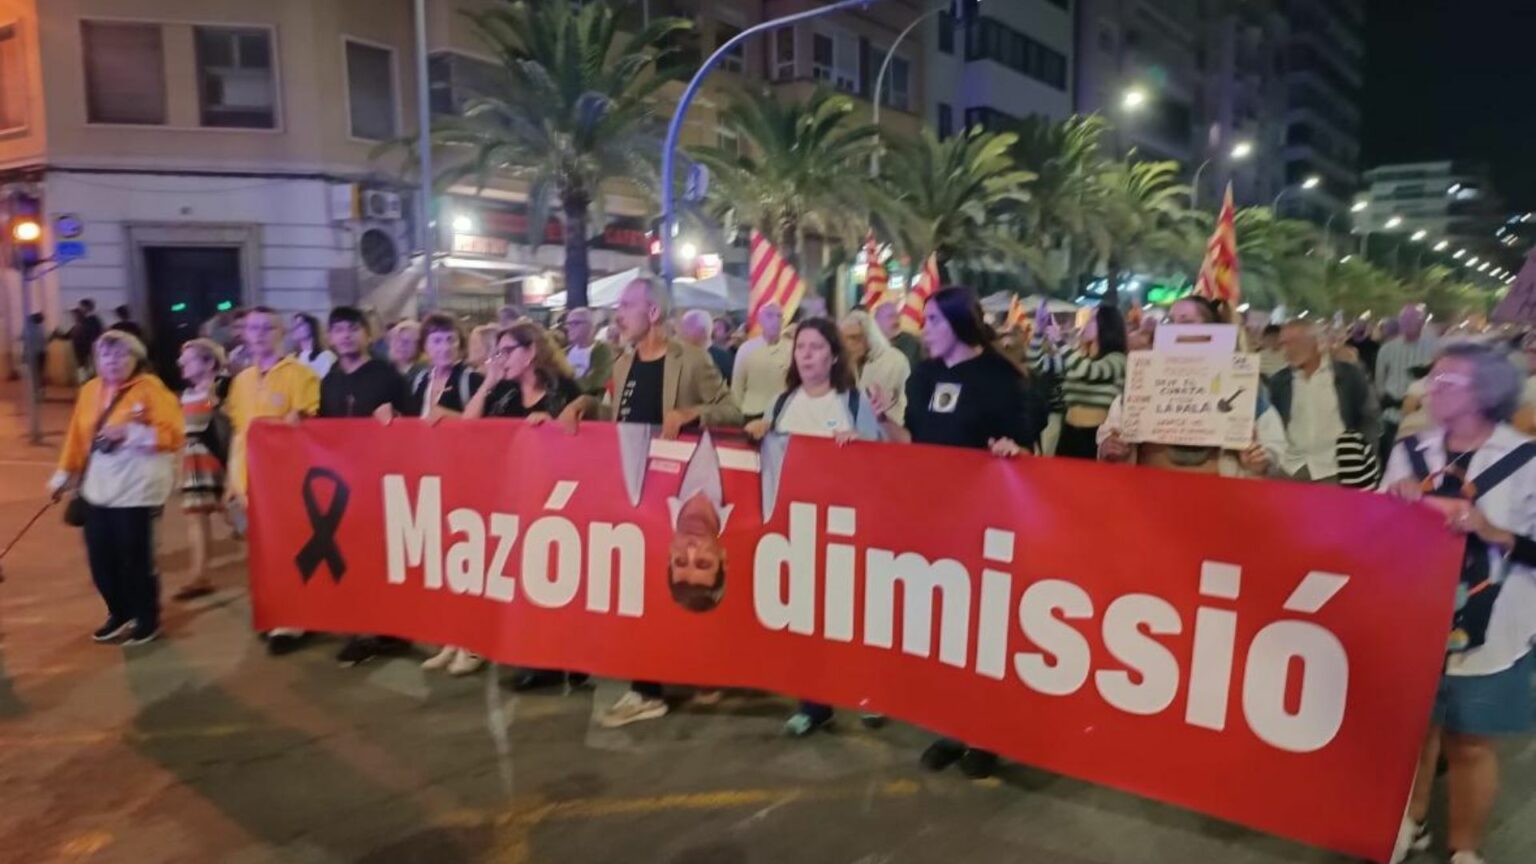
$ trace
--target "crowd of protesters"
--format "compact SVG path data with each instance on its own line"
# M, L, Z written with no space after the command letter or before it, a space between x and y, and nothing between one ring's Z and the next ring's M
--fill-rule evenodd
M750 334L736 321L695 310L675 315L664 285L642 277L625 287L608 322L594 309L571 309L549 329L509 306L478 328L440 312L389 326L363 310L338 306L324 319L260 307L221 314L180 350L181 401L150 371L142 330L124 316L108 330L82 302L69 338L88 380L81 388L51 489L78 496L91 573L108 611L96 640L141 645L159 635L159 584L154 559L155 522L176 488L188 522L192 566L173 598L187 602L214 592L208 553L218 514L243 533L246 437L256 421L301 422L304 417L446 420L513 418L574 427L588 417L657 426L665 439L699 428L739 427L754 439L774 434L819 436L840 442L917 443L984 450L999 458L1056 456L1171 470L1373 489L1441 509L1448 529L1469 538L1445 671L1396 860L1429 845L1426 815L1436 765L1448 764L1453 863L1474 864L1497 787L1497 738L1528 731L1536 714L1530 683L1536 667L1536 453L1536 386L1526 379L1535 345L1506 333L1435 333L1421 307L1410 307L1380 329L1294 320L1245 330L1225 305L1190 296L1172 304L1164 324L1238 324L1240 349L1257 352L1262 376L1250 446L1230 450L1126 441L1123 393L1130 353L1152 348L1157 320L1104 303L1073 324L1045 310L1000 332L968 288L945 287L928 300L919 332L907 331L893 302L831 320L764 305ZM673 591L682 602L708 605L720 589L711 536L674 548ZM609 728L662 717L673 709L660 682L636 682L598 720ZM956 762L968 777L989 776L997 757L958 741L939 738L920 759L934 771ZM384 634L348 636L336 659L345 666L411 651L412 645ZM422 666L461 676L479 671L485 661L461 646L432 650ZM785 725L788 735L807 736L833 722L832 707L804 701ZM519 689L586 680L575 673L522 669L513 682ZM311 634L275 630L264 635L270 654L281 655L305 646Z

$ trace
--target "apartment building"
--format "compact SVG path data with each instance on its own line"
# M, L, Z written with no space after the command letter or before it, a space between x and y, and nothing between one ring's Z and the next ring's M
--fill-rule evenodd
M971 125L991 126L1008 120L1038 115L1060 121L1072 112L1073 24L1070 0L1011 0L1005 3L981 3L979 19L962 29L947 12L932 15L926 23L923 39L927 63L928 108L927 121L941 137Z
M1451 160L1429 162L1392 164L1375 167L1364 173L1366 188L1357 201L1352 223L1356 235L1377 237L1377 243L1400 244L1402 239L1421 235L1422 245L1432 251L1444 241L1445 245L1438 250L1448 256L1465 249L1456 261L1479 259L1518 270L1524 250L1515 234L1523 216L1506 220L1505 205L1490 182L1486 166Z
M217 310L261 303L285 310L321 310L337 302L367 302L387 310L409 308L422 277L414 188L403 171L403 153L380 153L382 144L416 134L415 31L410 0L0 0L0 187L41 195L49 220L67 216L83 224L87 256L42 277L32 289L52 323L85 296L104 308L127 304L169 352ZM729 57L692 106L683 144L734 144L718 116L734 88L766 85L792 99L821 84L849 92L868 116L880 62L901 31L927 8L917 0L896 0L763 36ZM495 181L489 189L459 186L438 199L437 242L442 304L463 311L485 311L513 296L532 302L557 289L562 254L558 222L543 226L545 246L531 251L525 189ZM456 113L486 78L491 62L460 10L483 7L489 0L429 0L427 33L433 113ZM665 14L691 18L698 26L680 41L678 63L692 64L751 24L818 5L812 0L641 0L623 7L636 21ZM653 203L622 183L606 194L606 221L592 244L594 276L643 264ZM922 40L909 38L895 52L882 95L882 124L897 132L915 133L927 102ZM4 323L12 333L19 327L19 286L10 272ZM675 83L662 92L662 102L675 101L683 88Z
M1285 214L1320 221L1343 212L1360 182L1361 95L1364 77L1364 0L1283 0L1289 31L1286 47L1285 74L1288 93L1284 158L1287 184L1298 184L1313 176L1321 178L1321 185L1307 195L1286 198Z

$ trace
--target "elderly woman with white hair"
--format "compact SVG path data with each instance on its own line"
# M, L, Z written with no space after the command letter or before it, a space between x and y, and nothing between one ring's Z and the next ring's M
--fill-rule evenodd
M887 415L898 424L903 423L906 409L906 385L911 373L911 366L906 356L894 347L870 314L861 310L856 310L843 317L840 323L840 332L847 347L860 390L867 394L876 393L871 398L878 402L893 400Z
M109 642L127 636L124 645L141 645L157 638L159 627L159 595L154 563L153 518L174 490L177 456L184 444L184 421L179 399L150 371L144 344L130 333L108 330L94 344L97 377L82 385L65 436L58 467L48 486L56 500L73 488L78 498L70 503L66 519L83 528L89 566L96 587L107 607L107 619L93 634L94 641Z
M1485 345L1462 344L1445 347L1428 376L1431 427L1396 444L1381 487L1391 495L1432 506L1446 516L1447 529L1467 538L1444 669L1407 814L1392 859L1394 864L1430 847L1427 818L1437 763L1443 753L1449 768L1446 785L1449 801L1448 848L1451 864L1485 864L1480 852L1498 788L1498 740L1530 732L1536 713L1531 684L1536 672L1536 496L1536 443L1507 424L1519 401L1523 376L1503 357Z

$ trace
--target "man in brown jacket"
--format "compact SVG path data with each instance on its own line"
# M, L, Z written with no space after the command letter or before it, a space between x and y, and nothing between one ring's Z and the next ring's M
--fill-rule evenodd
M609 390L611 414L618 422L643 423L662 426L661 437L672 440L685 427L696 422L705 427L740 426L744 417L713 360L700 348L669 338L665 329L670 303L665 286L658 280L636 278L623 289L616 312L617 322L629 350L615 360Z
M620 295L616 318L624 340L631 348L615 361L609 392L611 416L621 423L641 423L661 426L661 438L675 439L683 428L696 422L705 427L739 426L744 419L715 363L704 350L669 338L665 329L670 303L666 287L658 280L639 278L629 282ZM662 717L668 712L661 683L633 682L630 690L605 712L598 722L607 729Z

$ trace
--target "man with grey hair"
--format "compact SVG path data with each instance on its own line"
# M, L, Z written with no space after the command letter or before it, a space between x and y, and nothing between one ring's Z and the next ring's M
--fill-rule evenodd
M675 439L684 427L696 423L705 426L739 426L744 420L713 360L701 348L668 338L664 328L670 312L670 298L666 287L659 279L640 277L629 282L621 292L615 317L628 349L614 364L610 390L612 414L619 422L660 425L662 439ZM612 728L664 716L668 710L660 683L635 681L630 690L600 717L601 725Z
M1348 432L1360 437L1371 452L1381 437L1379 407L1367 376L1356 363L1334 363L1322 349L1317 326L1299 320L1288 322L1282 329L1281 340L1288 366L1271 377L1269 384L1271 399L1284 424L1288 446L1281 467L1296 480L1335 484L1341 480L1340 445Z
M1401 333L1383 344L1377 354L1375 368L1375 384L1383 407L1382 418L1383 422L1382 449L1388 451L1397 437L1397 429L1402 419L1401 409L1408 389L1415 379L1411 370L1431 365L1440 347L1432 333L1425 333L1427 318L1423 304L1408 304L1403 307L1397 319Z
M681 341L702 349L707 349L710 341L710 331L712 324L712 319L708 312L698 309L686 311L679 322L678 335Z
M731 379L732 391L747 420L757 419L764 415L784 388L793 350L789 340L783 339L784 315L781 305L769 301L758 310L756 321L762 333L744 343L738 351Z
M856 310L844 316L840 324L840 331L857 378L858 387L877 403L889 402L890 406L885 415L898 424L904 423L906 404L905 387L911 372L911 367L905 355L892 346L873 317L865 311Z
M614 360L614 352L611 345L596 340L596 330L592 309L582 307L569 310L563 323L569 342L566 348L566 356L577 376L578 387L585 395L600 397L608 384Z

